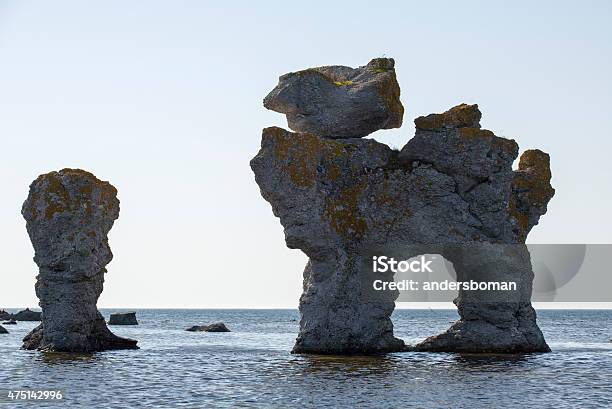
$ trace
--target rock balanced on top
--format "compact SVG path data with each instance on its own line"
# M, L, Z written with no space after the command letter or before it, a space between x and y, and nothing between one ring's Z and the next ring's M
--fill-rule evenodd
M22 214L26 221L26 227L35 251L34 260L39 268L35 289L42 309L42 323L24 338L23 348L67 352L90 352L111 349L136 349L137 341L118 337L109 331L102 316L95 306L103 288L105 266L111 261L113 256L109 246L107 236L119 214L119 202L116 189L109 183L101 181L91 173L78 169L64 169L41 175L30 186L29 194L22 208Z
M354 118L367 116L363 110L372 94L366 93L360 101L338 99L337 94L313 91L321 81L299 79L295 73L282 77L279 86L263 101L266 107L287 113L290 127L298 132L294 133L275 127L263 129L261 150L250 162L261 193L283 225L287 247L301 249L309 258L303 273L304 289L300 301L300 330L293 351L303 353L352 354L400 351L407 349L403 341L394 337L391 317L398 293L384 292L363 298L372 286L371 260L373 255L387 255L401 248L405 259L423 254L440 254L453 264L459 279L474 277L517 282L516 296L460 291L455 301L460 318L447 332L427 339L412 349L430 351L493 352L532 352L549 350L540 330L530 301L533 276L525 239L532 227L537 224L554 192L550 184L549 156L540 150L529 150L522 155L518 170L513 172L512 165L518 154L516 141L498 137L480 126L481 113L477 105L461 104L441 114L433 114L415 119L416 135L398 152L372 139L342 138L361 136L390 125L400 126L401 118L388 111L387 122L366 121L354 129ZM380 96L381 100L396 100L399 95L399 87L386 87L392 91Z
M336 139L363 137L380 129L400 128L404 110L399 98L400 89L396 79L393 59L385 58L378 58L371 61L365 66L354 69L346 66L328 66L312 68L283 75L279 79L279 84L264 98L264 106L274 111L286 114L289 128L297 132L303 132Z

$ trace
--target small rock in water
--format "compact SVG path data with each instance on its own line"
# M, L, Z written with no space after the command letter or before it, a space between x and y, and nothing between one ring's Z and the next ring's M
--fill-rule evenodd
M4 310L0 310L0 320L8 320L12 319L12 314Z
M128 312L126 313L115 313L111 314L108 324L111 325L138 325L135 312Z
M7 334L9 333L4 327L0 326L0 334Z
M208 325L198 326L193 326L187 329L186 330L186 331L195 332L231 332L222 321Z
M15 325L18 323L13 319L10 320L2 323L4 325Z
M41 312L33 311L28 308L26 308L26 309L15 314L9 319L11 319L19 321L41 321Z

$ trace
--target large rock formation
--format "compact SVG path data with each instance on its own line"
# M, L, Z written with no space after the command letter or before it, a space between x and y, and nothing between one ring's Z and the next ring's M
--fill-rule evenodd
M379 58L371 61L365 66L354 69L346 66L327 66L308 69L283 75L279 79L279 83L264 100L264 107L287 115L289 128L297 132L306 132L331 138L345 138L362 137L380 129L396 128L401 127L404 109L399 99L400 89L396 79L393 59Z
M480 128L481 113L476 105L462 104L442 114L435 114L416 119L416 134L399 153L372 139L330 139L327 134L293 133L276 127L264 129L260 151L250 163L262 195L269 202L284 228L287 246L301 249L309 258L304 273L304 291L300 300L300 332L293 351L311 353L373 353L405 350L404 342L394 337L390 318L398 292L371 292L370 256L401 248L406 258L420 254L441 254L454 265L458 279L481 278L516 281L518 288L516 294L460 291L456 301L460 318L446 333L428 339L413 348L432 351L499 352L547 351L548 347L536 323L536 316L530 302L533 275L527 250L523 243L530 229L537 223L554 191L550 186L549 156L540 151L527 151L522 155L518 172L511 169L518 152L517 144ZM298 88L292 92L306 99L310 92Z
M24 338L23 348L71 352L88 352L112 349L135 349L137 341L118 337L110 332L96 306L97 300L103 289L105 267L113 257L108 243L107 235L119 214L119 202L116 189L107 182L100 181L93 174L77 169L64 169L39 176L30 186L29 195L23 205L22 214L26 221L26 227L35 251L34 261L40 267L35 289L42 308L42 323Z

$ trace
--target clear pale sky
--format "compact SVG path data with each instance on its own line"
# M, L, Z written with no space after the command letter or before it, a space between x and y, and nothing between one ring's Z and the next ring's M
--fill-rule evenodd
M0 1L0 275L0 307L37 306L34 285L37 269L20 210L30 182L39 174L66 167L83 168L118 187L122 211L109 236L113 254L99 307L296 307L306 258L300 251L286 249L281 225L260 195L248 163L258 150L263 126L287 126L283 116L263 109L262 100L283 73L313 66L335 64L358 66L382 55L394 57L406 112L402 129L376 132L372 137L399 148L414 134L413 118L445 110L461 102L478 103L483 113L483 127L516 140L522 149L537 148L550 152L556 196L528 241L538 243L612 243L612 162L610 155L612 144L612 1L359 2L214 1L21 1Z

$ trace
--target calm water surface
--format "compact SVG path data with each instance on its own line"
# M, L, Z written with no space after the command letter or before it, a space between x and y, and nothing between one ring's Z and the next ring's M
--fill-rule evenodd
M342 357L296 356L289 353L298 330L298 312L294 310L137 310L140 325L135 327L110 327L119 335L138 339L141 349L136 351L112 351L86 356L72 356L19 350L21 339L36 323L23 322L13 326L4 326L12 333L0 336L0 389L64 389L67 398L61 403L38 403L22 405L30 407L164 407L253 407L257 408L362 407L433 408L440 407L501 408L571 408L612 407L612 311L539 311L539 322L553 353L513 356L476 356L440 353L401 353L378 357ZM396 335L410 343L443 331L457 318L456 312L447 310L397 310L393 317ZM184 330L191 325L208 323L223 320L232 333L192 333ZM114 310L101 310L106 317ZM16 407L13 402L0 407Z

